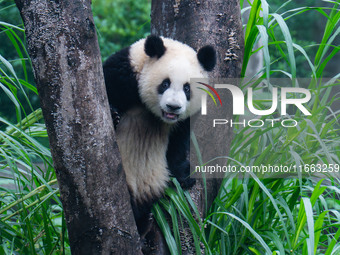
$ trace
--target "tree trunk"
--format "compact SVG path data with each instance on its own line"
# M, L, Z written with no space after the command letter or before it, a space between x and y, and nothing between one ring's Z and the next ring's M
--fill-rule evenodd
M239 78L242 65L244 42L239 1L235 0L231 0L227 1L223 0L207 1L197 0L152 0L151 23L151 33L154 34L172 38L188 44L196 50L205 45L209 44L214 46L217 52L217 65L210 76L214 79L221 78ZM205 147L212 148L212 143L214 148L218 148L218 152L212 150L206 151L203 160L204 162L217 156L227 156L228 154L232 137L232 129L225 126L220 129L216 129L211 137L211 121L217 117L211 111L205 118L200 117L194 128L196 136L200 142L200 147ZM223 178L216 178L214 179L207 179L207 190L205 194L202 181L198 181L190 193L203 217L211 205L217 194ZM230 94L225 90L219 93L222 99L224 112L226 119L232 119L232 99ZM213 102L208 100L208 108L213 109ZM223 164L227 164L224 159Z
M140 254L139 238L132 213L129 195L118 149L114 136L114 131L105 89L99 48L91 10L90 1L71 0L55 1L31 0L15 0L25 25L29 53L33 64L35 79L38 89L49 138L51 151L60 188L60 192L66 218L72 254Z

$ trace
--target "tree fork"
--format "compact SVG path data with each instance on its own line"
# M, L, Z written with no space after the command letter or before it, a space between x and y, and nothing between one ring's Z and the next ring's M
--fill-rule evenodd
M91 10L90 1L71 0L55 1L29 0L15 0L24 22L29 52L33 66L35 79L47 128L53 160L60 188L60 192L66 218L72 254L141 254L139 242L139 238L130 203L130 198L118 149L115 139L113 126L108 104L103 75L99 48Z

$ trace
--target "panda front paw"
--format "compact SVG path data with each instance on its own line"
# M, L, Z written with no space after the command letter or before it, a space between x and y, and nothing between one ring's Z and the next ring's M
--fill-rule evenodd
M110 105L111 114L115 130L117 127L117 126L120 122L121 115L120 114L118 111L118 109Z
M190 177L190 165L188 161L187 160L178 166L174 174L176 178L180 184L183 189L189 189L195 185L196 181L196 179Z
M196 179L188 177L181 180L178 180L182 188L182 189L186 190L191 188L192 187L196 184Z

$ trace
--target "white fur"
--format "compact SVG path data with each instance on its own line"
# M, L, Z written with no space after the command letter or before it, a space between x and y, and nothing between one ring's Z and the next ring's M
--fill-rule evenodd
M169 133L171 128L170 121L165 120L162 116L162 110L166 110L166 105L168 104L181 106L181 109L176 113L180 115L178 120L183 120L195 113L200 109L201 90L197 89L198 84L191 84L191 99L188 101L183 90L183 85L190 82L190 78L200 78L207 77L207 72L203 69L198 61L196 52L188 46L177 41L166 38L162 38L166 49L165 54L160 58L151 58L145 54L144 49L145 38L130 46L130 62L133 69L136 74L139 86L139 92L141 99L153 114L159 117L159 119L153 116L142 107L135 107L124 114L117 128L117 139L122 158L128 184L134 198L138 202L142 202L161 195L169 180L169 174L167 168L166 152L167 150ZM165 78L171 79L171 86L161 95L158 94L157 88Z
M122 158L124 169L126 174L127 182L132 193L137 202L142 202L161 195L169 180L166 157L166 153L168 142L169 126L157 121L151 114L141 107L136 107L124 114L116 130L118 144Z

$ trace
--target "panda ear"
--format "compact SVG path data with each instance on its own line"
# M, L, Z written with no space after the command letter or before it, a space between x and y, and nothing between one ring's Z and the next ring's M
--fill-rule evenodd
M145 53L149 56L151 57L155 57L159 58L164 54L166 49L164 45L163 41L160 37L153 35L149 35L151 36L148 36L145 42L144 49Z
M200 63L206 71L212 71L216 64L216 52L214 48L212 46L209 45L205 46L198 50L197 57Z

